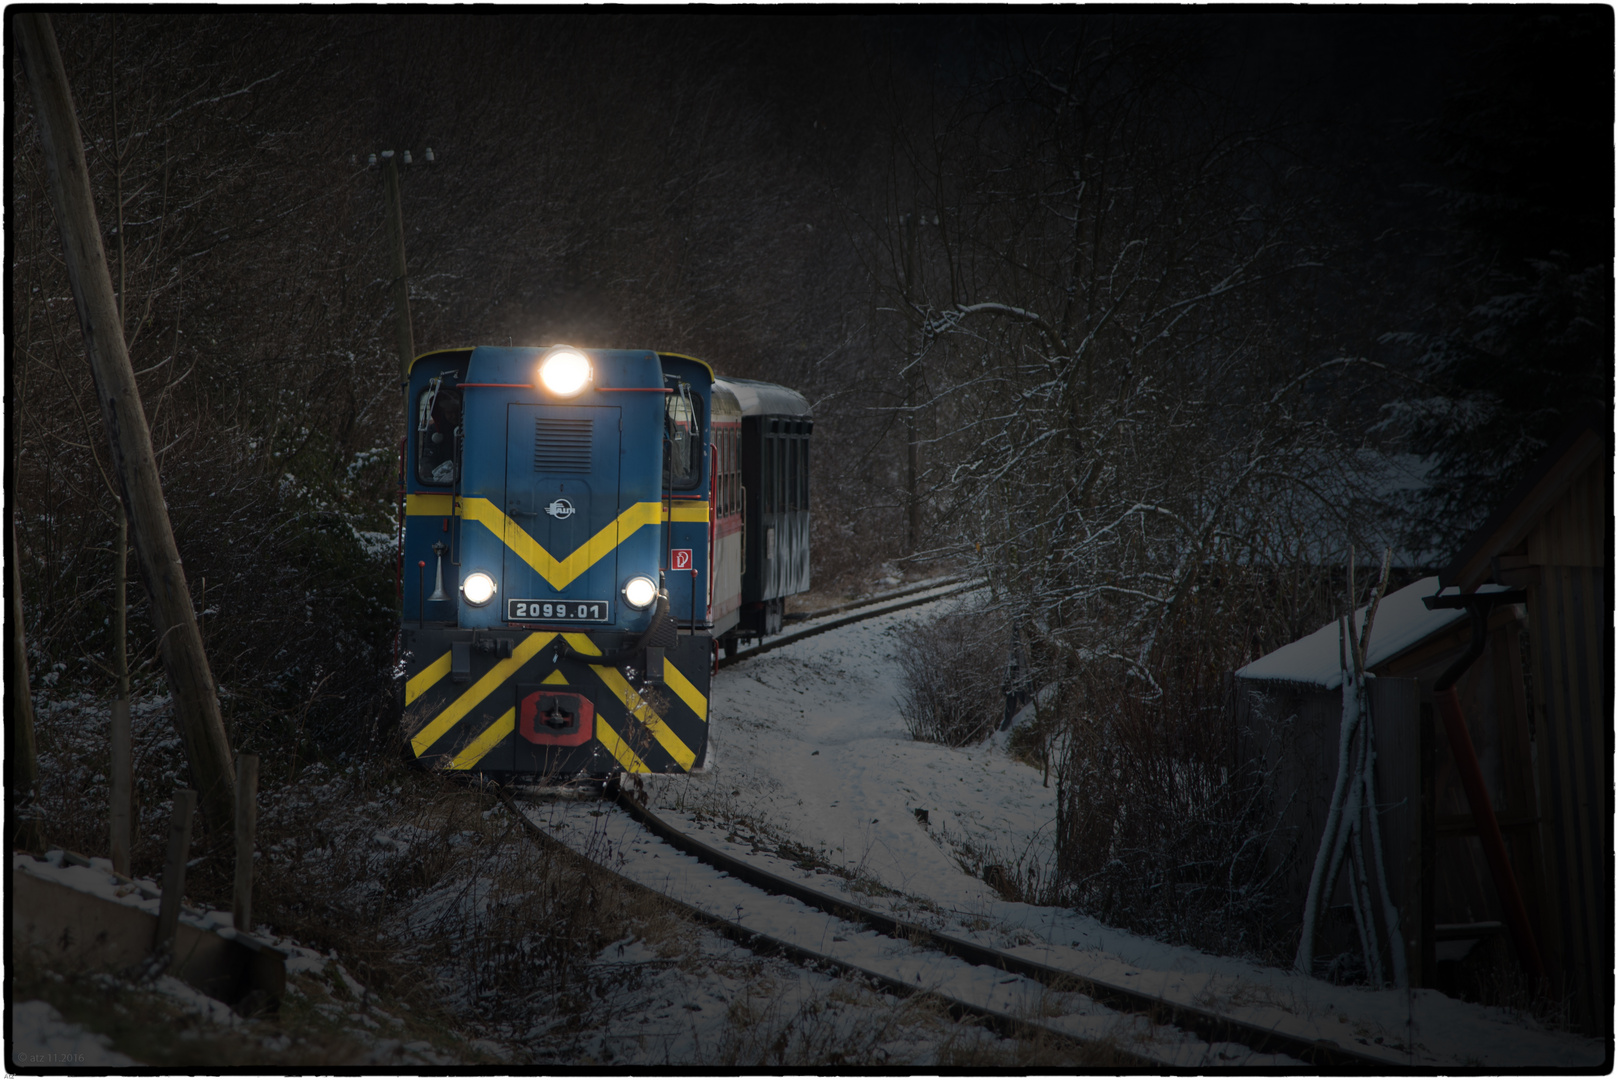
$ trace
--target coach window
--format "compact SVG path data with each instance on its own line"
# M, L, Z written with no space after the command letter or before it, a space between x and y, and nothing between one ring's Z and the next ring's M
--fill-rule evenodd
M763 513L772 513L776 512L775 497L775 468L776 440L773 434L767 433L761 437L762 450L761 473L761 501Z
M809 481L810 477L809 458L810 442L806 432L801 441L800 468L800 508L806 511L810 509L809 492Z
M678 489L689 489L700 483L702 447L700 416L700 399L693 398L687 384L681 384L677 392L666 395L666 433L668 440L665 467L665 486Z
M786 474L787 504L787 509L791 511L799 510L797 479L799 455L799 446L797 437L789 435L786 441L788 449Z
M775 470L774 479L776 494L776 504L777 512L784 512L787 508L786 500L787 456L788 440L784 433L776 435L777 449L775 457ZM784 425L776 421L776 431L782 432Z
M442 385L442 378L433 378L418 397L416 435L417 447L416 478L421 484L448 485L455 483L457 466L456 443L462 420L462 394L460 390Z

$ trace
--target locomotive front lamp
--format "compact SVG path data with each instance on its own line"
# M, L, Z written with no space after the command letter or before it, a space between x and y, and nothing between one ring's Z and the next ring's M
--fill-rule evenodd
M590 360L580 351L566 347L556 347L546 354L539 365L539 380L545 389L558 397L572 397L588 385L592 377Z
M481 571L477 571L468 575L463 581L461 587L462 595L471 606L478 607L485 605L492 599L496 590L495 583L491 576Z
M657 584L649 578L644 576L638 576L628 580L623 589L623 595L626 602L635 609L645 609L657 598L658 592Z

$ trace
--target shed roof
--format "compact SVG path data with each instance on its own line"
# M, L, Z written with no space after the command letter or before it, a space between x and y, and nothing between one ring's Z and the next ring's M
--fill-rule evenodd
M1593 413L1571 429L1534 464L1505 501L1468 540L1461 552L1440 572L1439 579L1445 586L1458 586L1462 592L1471 592L1494 574L1491 559L1510 550L1523 541L1545 513L1591 463L1604 456L1610 461L1610 424Z
M1373 625L1366 664L1374 669L1467 617L1466 611L1449 607L1429 611L1421 601L1439 591L1439 578L1431 575L1390 594L1381 601ZM1284 682L1328 690L1338 689L1342 684L1338 626L1335 621L1252 662L1236 672L1237 677L1255 681ZM1355 611L1355 626L1362 626L1368 609L1364 606ZM1502 587L1487 585L1478 591L1492 591Z

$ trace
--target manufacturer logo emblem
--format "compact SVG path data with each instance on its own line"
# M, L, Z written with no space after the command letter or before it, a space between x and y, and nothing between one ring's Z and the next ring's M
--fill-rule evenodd
M546 513L559 519L566 519L570 517L576 512L576 508L566 499L558 498L548 505L545 509Z

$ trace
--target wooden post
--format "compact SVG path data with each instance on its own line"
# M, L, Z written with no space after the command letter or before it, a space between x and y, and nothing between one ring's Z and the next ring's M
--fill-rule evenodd
M114 609L112 622L115 641L114 655L117 678L117 694L112 710L110 735L111 755L109 821L111 858L115 872L129 876L132 832L133 783L132 736L130 713L128 668L126 641L127 590L126 583L127 520L119 507L119 531L114 570Z
M190 848L192 818L197 800L197 793L188 788L175 791L162 884L162 891L156 937L152 948L160 971L167 968L174 941L184 886L186 866Z
M32 804L38 789L38 771L35 745L34 724L21 599L21 584L15 534L15 493L7 501L6 550L7 576L5 677L7 702L6 725L9 736L6 761L6 789L11 832L7 839L8 845L36 852L43 849L43 837ZM7 430L11 438L16 438L14 425Z
M236 929L245 932L252 931L251 901L256 823L256 797L258 782L259 759L257 755L242 754L237 757L235 817L235 868L233 898L233 921Z
M120 698L113 703L110 734L111 752L111 774L109 816L109 845L114 872L128 876L130 868L133 771L131 722L128 700Z
M65 260L124 506L132 528L144 585L151 600L159 647L175 706L176 719L208 825L221 837L229 832L234 812L230 749L185 577L165 506L149 430L119 322L69 86L47 14L27 13L15 16L37 114L52 202L63 239Z
M5 636L6 640L3 667L6 700L5 721L7 736L5 767L6 810L10 826L5 838L7 846L38 852L43 850L43 838L32 802L38 790L38 774L26 639L24 630L19 553L15 524L20 466L20 399L17 382L18 361L14 355L4 366L4 406L7 446L4 473Z
M392 242L392 287L395 310L395 325L396 347L400 365L401 381L408 382L413 355L413 335L410 315L407 271L397 157L391 150L382 153L382 166L384 181L385 214Z

